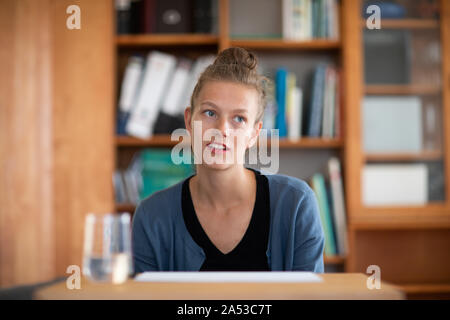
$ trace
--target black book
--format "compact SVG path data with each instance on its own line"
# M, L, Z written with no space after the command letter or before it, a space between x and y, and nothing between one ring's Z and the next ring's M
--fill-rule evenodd
M191 0L158 0L156 6L156 33L187 33L192 32L191 22L192 2Z
M167 114L161 111L160 111L158 115L157 119L155 123L153 134L171 134L175 129L184 128L185 128L184 117L183 115L175 115L177 116Z
M193 16L193 33L211 33L212 29L212 0L194 0L193 7L192 18Z
M126 34L130 33L130 26L131 4L130 0L122 0L120 1L116 1L115 12L116 10L116 30L117 34Z
M141 21L142 19L143 1L141 0L131 0L130 11L130 24L129 28L130 28L129 33L134 34L136 34L143 33Z

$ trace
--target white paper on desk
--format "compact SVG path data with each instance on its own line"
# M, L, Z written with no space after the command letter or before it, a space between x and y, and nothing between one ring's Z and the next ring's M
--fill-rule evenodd
M310 272L291 271L281 272L198 272L161 272L146 272L138 274L134 279L135 281L146 282L286 282L293 283L291 282L301 283L322 282L322 278L317 274Z

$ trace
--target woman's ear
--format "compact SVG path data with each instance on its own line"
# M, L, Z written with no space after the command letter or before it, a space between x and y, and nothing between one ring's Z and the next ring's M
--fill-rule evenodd
M185 126L188 132L192 135L191 129L192 130L191 126L191 122L192 112L191 114L192 108L188 106L185 110L184 112L184 116Z
M258 121L254 126L251 138L247 147L248 147L248 149L252 148L256 143L258 139L259 135L263 125L263 123L262 121Z

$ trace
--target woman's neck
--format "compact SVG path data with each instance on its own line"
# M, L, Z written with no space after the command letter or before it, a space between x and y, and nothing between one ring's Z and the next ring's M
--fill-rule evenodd
M244 201L253 198L252 196L256 191L256 180L253 172L242 166L234 166L224 170L216 170L198 166L196 175L191 178L190 184L194 191L197 198L203 205L219 211L240 205Z

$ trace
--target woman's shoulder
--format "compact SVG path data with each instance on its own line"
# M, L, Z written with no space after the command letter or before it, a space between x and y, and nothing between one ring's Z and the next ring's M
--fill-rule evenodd
M181 203L182 185L187 178L171 186L161 190L155 192L151 195L142 200L139 204L136 210L135 215L139 215L142 219L145 215L145 217L155 219L169 219L174 218L173 214L179 212L181 207Z
M313 191L307 182L299 178L294 177L283 174L270 174L262 172L267 178L269 183L269 189L271 193L279 194L279 195L283 194L287 194L294 195L297 197L302 197L306 195L312 195Z

